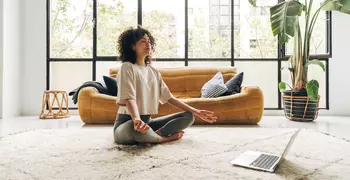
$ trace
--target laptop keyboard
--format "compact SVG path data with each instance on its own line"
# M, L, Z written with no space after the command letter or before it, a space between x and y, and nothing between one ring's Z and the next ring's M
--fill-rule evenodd
M278 160L279 156L269 155L265 154L261 154L252 164L251 162L251 166L252 166L265 169L270 169L273 164L274 166L274 163Z

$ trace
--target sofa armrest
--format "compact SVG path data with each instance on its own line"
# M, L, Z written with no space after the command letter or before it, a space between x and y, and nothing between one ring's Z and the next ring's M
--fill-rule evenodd
M106 123L113 122L118 109L118 105L116 103L117 98L114 96L109 95L105 94L101 94L96 88L92 87L84 87L79 91L78 100L78 109L80 117L83 122L87 124Z
M262 91L258 86L252 85L242 85L241 88L241 93L246 94L254 94L260 96L264 95L263 94Z
M88 98L95 99L101 99L105 101L112 101L116 102L116 97L114 96L103 94L100 93L96 88L92 87L85 87L81 89L79 93L78 100L83 99L85 100L85 98L90 99Z
M255 104L260 107L264 107L264 98L262 90L257 86L249 85L243 85L241 88L241 94L248 96L255 99L256 100L258 101Z
M85 123L93 123L92 117L91 115L92 111L91 107L92 101L92 97L96 95L96 94L100 94L96 88L92 87L85 87L81 89L80 90L78 96L78 110L81 120Z
M96 94L100 94L96 88L92 87L84 87L80 89L79 93L78 98L85 97L90 97Z

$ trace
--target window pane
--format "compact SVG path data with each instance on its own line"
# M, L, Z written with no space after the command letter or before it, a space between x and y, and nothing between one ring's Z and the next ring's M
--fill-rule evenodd
M235 5L234 8L234 15L239 15L240 13L240 9L239 5ZM240 18L236 19L239 20L239 19Z
M326 16L326 12L322 10L319 14L318 18L316 21L312 34L310 42L310 54L328 54L327 50L326 49L327 42L326 27L326 20L327 22ZM293 54L293 37L291 37L290 41L287 43L286 48L286 55L290 55ZM301 33L304 38L305 24L305 16L304 11L302 15L299 19L299 21L301 29ZM316 10L320 7L320 3L325 2L322 0L314 0L312 8L312 15L314 14ZM310 22L312 17L311 15Z
M230 26L230 22L231 22L230 16L225 16L221 15L220 18L220 26L224 26L222 32L224 29L225 28L227 32L228 28L226 28L224 27Z
M220 6L220 14L223 15L230 15L230 10L231 6Z
M232 0L220 0L220 4L223 5L230 5L230 1Z
M137 23L137 1L123 0L98 0L97 25L97 51L98 56L118 56L119 54L117 51L117 43L120 33L130 27L136 27Z
M99 81L103 81L103 76L110 76L109 74L109 70L113 68L119 68L121 65L121 61L98 61L96 64L96 80Z
M151 56L158 58L183 58L185 53L184 51L185 41L185 13L184 6L185 8L184 0L179 0L175 1L171 0L148 0L147 3L142 4L143 15L142 20L143 27L149 30L152 34L155 39L156 43L156 48L155 53Z
M64 90L68 93L76 88L80 87L84 82L93 80L92 79L92 63L90 62L50 62L50 90ZM68 96L68 103L69 107L77 107L77 104L74 104L72 100L72 96Z
M247 0L238 0L240 1L239 5L235 7L235 14L239 13L240 14L234 17L235 26L238 26L238 30L234 33L234 47L235 51L234 56L236 58L277 58L277 35L275 38L271 32L269 11L268 7L252 7ZM277 4L277 0L272 0L274 1L269 1L269 5L273 5ZM253 46L251 43L251 40L255 41Z
M319 107L322 108L326 108L326 72L322 72L324 71L318 66L314 65L310 65L309 67L308 80L316 79L319 83L319 90L320 100ZM281 73L281 77L284 82L288 83L288 85L292 86L291 81L291 76L287 68L284 68ZM286 67L288 66L288 62L287 61L283 61L285 62L282 62L282 66ZM323 63L326 67L326 62L323 61Z
M51 0L50 31L50 58L92 58L93 43L92 39L93 33L92 16L93 18L92 9L92 0Z
M189 49L188 56L191 58L231 58L231 24L230 11L226 11L231 9L230 5L225 5L225 1L217 1L207 0L188 0L188 7L193 9L193 14L188 14L188 35ZM220 11L228 14L221 14L220 16Z
M219 5L220 0L210 0L210 4L213 5Z
M218 15L220 11L219 7L221 6L216 6L212 5L210 9L210 14L213 15Z
M185 62L183 61L153 61L152 64L153 67L158 68L170 68L183 67L185 66Z
M211 15L210 18L210 22L215 25L218 24L219 24L219 20L220 16L218 15ZM214 25L213 27L215 27Z
M201 67L229 67L231 66L231 62L229 61L189 61L188 64L188 66Z
M314 79L318 81L319 83L319 87L320 101L320 105L319 103L320 108L326 108L326 72L323 71L320 67L316 66L309 66L309 67L308 79L310 80ZM323 62L325 66L326 68L326 66L325 62Z
M248 85L257 85L263 91L264 95L264 107L267 108L278 108L278 78L277 74L278 70L277 65L278 67L277 62L245 61L235 61L235 67L237 67L237 71L240 72L244 72L243 84Z

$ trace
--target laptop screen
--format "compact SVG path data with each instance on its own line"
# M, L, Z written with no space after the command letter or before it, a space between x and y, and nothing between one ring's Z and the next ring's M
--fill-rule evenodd
M294 133L287 145L287 146L284 151L282 155L282 158L284 158L284 157L289 151L289 150L293 143L296 137L300 130L299 128L295 133L294 131Z

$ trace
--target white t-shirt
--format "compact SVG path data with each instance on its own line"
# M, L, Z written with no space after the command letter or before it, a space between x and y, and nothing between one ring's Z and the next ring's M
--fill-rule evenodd
M117 77L117 88L118 86L117 103L120 104L125 104L125 100L129 99L133 99L136 101L138 109L140 115L144 115L157 114L158 110L159 103L163 104L173 97L173 96L169 89L163 80L161 75L155 68L148 64L149 65L144 66L127 62L123 62L118 72ZM119 106L118 113L121 114L127 114L131 115L128 111L126 106Z

